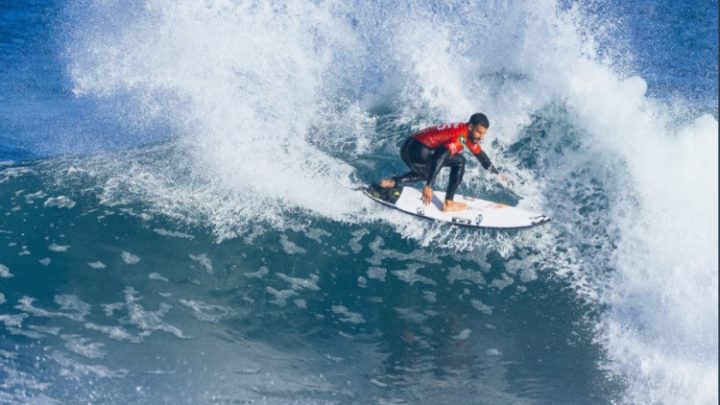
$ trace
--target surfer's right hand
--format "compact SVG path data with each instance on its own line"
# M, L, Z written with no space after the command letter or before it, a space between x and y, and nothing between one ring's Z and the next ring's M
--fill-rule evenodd
M425 186L422 191L422 201L425 205L429 205L431 203L433 195L433 191L431 187L427 186Z

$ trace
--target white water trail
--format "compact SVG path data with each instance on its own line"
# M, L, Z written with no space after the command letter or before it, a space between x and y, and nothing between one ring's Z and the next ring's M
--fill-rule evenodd
M87 29L77 35L90 35L91 47L75 46L72 70L77 95L103 95L128 91L152 114L158 106L173 105L173 109L164 113L174 114L183 131L176 144L182 153L160 172L135 165L132 175L122 179L145 200L173 210L165 201L172 198L180 205L187 205L184 211L197 210L210 215L210 222L218 226L220 237L230 237L250 221L261 219L282 227L282 214L288 207L340 219L356 206L361 197L335 184L348 178L351 169L311 144L312 125L318 119L323 101L323 79L337 54L353 45L345 23L334 20L333 5L298 1L283 3L146 1L144 17L134 19L127 29L106 38ZM97 13L102 15L118 10L97 5ZM179 180L188 170L193 182Z

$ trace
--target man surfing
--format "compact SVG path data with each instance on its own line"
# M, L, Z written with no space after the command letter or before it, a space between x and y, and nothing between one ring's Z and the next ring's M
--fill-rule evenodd
M379 187L384 188L391 188L403 183L410 182L425 181L425 186L422 191L422 202L426 205L430 204L433 195L432 186L437 175L442 167L451 167L450 176L442 211L447 212L464 210L468 204L453 201L454 196L463 178L465 163L465 159L460 153L465 145L475 156L484 168L494 174L498 174L505 183L508 178L499 173L481 147L480 142L484 139L489 127L489 121L486 115L482 113L474 113L467 123L452 123L424 129L410 136L404 143L401 149L401 158L411 170L406 174L381 180Z

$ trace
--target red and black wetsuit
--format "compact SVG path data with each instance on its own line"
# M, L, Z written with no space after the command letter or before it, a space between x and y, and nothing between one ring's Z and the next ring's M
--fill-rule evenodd
M401 158L407 164L411 171L401 176L394 177L396 184L407 182L425 181L426 186L432 187L435 179L441 168L450 167L451 171L446 196L446 200L452 200L457 189L461 182L464 173L465 159L460 153L464 145L475 155L485 169L498 173L489 158L480 145L472 142L468 137L467 123L454 123L428 128L414 134L406 140L401 149Z

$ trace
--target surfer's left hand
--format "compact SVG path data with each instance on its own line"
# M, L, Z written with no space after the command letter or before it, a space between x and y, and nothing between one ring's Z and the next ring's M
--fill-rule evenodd
M422 193L422 202L426 205L430 204L432 202L433 192L432 188L427 186L423 188Z

